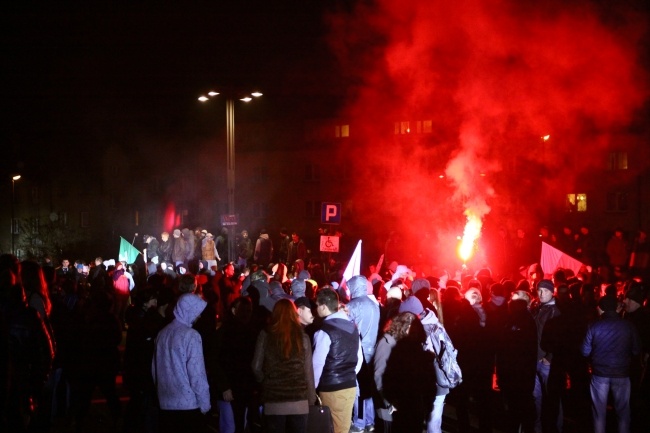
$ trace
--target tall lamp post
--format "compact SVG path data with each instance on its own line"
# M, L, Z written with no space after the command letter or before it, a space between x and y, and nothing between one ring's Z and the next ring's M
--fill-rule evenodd
M15 182L21 178L21 175L14 175L12 177L12 181L11 216L11 253L15 256L14 234L15 230L14 224L15 216Z
M229 215L235 215L235 189L236 185L235 178L235 115L234 110L235 98L233 94L226 95L226 138L227 152L226 157L227 179L228 205L228 211ZM250 102L254 98L258 98L264 94L258 91L236 98L246 103ZM221 94L215 91L210 91L206 95L202 95L197 99L204 103ZM228 255L230 260L234 260L234 237L231 232L229 236L229 250Z

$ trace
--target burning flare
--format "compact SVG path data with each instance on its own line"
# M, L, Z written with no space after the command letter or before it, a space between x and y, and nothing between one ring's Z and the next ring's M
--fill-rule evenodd
M465 226L463 236L460 244L458 248L458 254L465 264L472 256L474 251L475 242L480 236L482 226L482 222L480 216L476 215L471 209L467 209L464 213L467 218L467 222Z

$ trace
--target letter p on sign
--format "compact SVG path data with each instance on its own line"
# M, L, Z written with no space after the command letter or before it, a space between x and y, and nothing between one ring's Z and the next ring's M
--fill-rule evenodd
M337 203L323 202L321 210L321 223L326 224L339 224L341 221L341 203Z

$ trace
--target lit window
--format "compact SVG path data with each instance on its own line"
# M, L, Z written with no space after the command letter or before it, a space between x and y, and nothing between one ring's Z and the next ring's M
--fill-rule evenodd
M402 121L400 122L396 122L395 125L395 134L398 135L402 135L411 133L410 128L410 122L408 121Z
M567 194L565 206L567 212L587 212L587 194Z
M416 132L419 133L431 133L432 131L432 120L426 120L422 121L417 121L416 124Z
M335 137L338 138L345 138L349 137L349 125L336 125L335 128Z
M141 213L137 210L136 209L134 216L134 224L135 226L139 226L140 214Z
M609 170L628 170L628 159L627 152L615 151L617 152L610 152L609 156L608 165Z

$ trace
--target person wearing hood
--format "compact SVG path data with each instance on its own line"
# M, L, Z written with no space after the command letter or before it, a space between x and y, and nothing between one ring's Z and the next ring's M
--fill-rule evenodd
M193 293L186 293L179 298L174 311L174 320L160 331L156 339L154 357L152 363L152 373L157 390L160 407L160 432L193 431L201 431L205 424L204 416L211 409L209 388L205 368L201 337L192 326L206 307L206 302Z
M438 313L437 308L433 305L429 299L429 292L431 288L431 283L427 279L423 278L417 278L412 282L411 287L411 293L419 299L423 306L425 308L432 311L437 315Z
M537 354L536 333L536 324L528 308L527 300L514 295L506 306L507 314L498 340L496 354L496 368L498 384L506 404L505 416L507 431L518 431L529 432L534 431L535 409L533 394L535 383Z
M301 297L306 297L306 280L302 278L298 277L291 281L291 299L295 300Z
M273 256L273 244L266 230L267 229L262 229L259 238L257 239L253 258L255 263L264 269L269 265Z
M285 292L281 284L277 281L271 281L269 284L270 288L271 298L275 300L275 302L279 301L281 299L288 299L293 300L292 297Z
M355 323L359 331L363 356L364 360L361 370L357 376L357 397L353 409L353 425L350 431L374 431L374 407L372 397L373 393L374 381L371 367L378 335L380 314L378 303L372 294L372 286L364 276L358 275L351 278L348 284L351 299L347 306L350 319Z
M427 335L425 346L425 350L436 353L440 353L440 341L444 337L440 334L447 333L434 312L424 308L418 298L414 296L410 296L399 306L399 313L409 312L415 314L420 320ZM442 432L441 425L445 398L450 389L441 387L436 385L435 397L432 410L427 420L427 433L438 433Z

